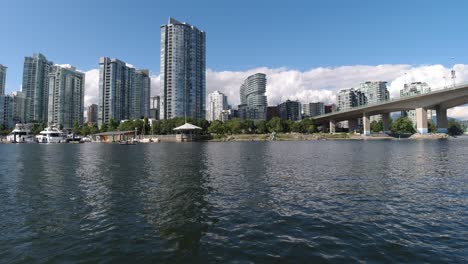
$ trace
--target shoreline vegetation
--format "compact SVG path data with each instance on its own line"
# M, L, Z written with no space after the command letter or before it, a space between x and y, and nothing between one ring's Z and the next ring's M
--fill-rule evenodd
M305 134L295 133L278 133L275 139L272 139L272 134L244 134L222 135L213 135L212 139L201 140L201 141L214 142L237 142L260 141L304 141L327 140L410 140L433 139L447 139L451 137L446 134L437 134L439 133L425 135L415 134L408 137L397 137L384 134L373 134L369 136L363 136L359 134L347 133L335 133L333 134L325 133Z
M182 125L187 122L202 128L197 132L199 141L223 142L230 141L288 141L327 140L362 140L421 139L444 139L454 136L462 135L464 128L454 120L450 120L448 126L448 134L436 134L437 127L430 120L428 124L429 134L425 135L417 134L410 119L402 117L392 121L390 125L391 135L383 134L383 121L372 121L371 126L372 135L366 136L356 133L344 131L333 133L326 133L327 127L318 127L313 119L303 119L299 121L292 121L275 117L268 121L243 120L236 118L223 122L217 120L210 122L204 119L179 118L164 120L156 120L150 123L147 118L131 120L119 123L111 119L109 124L103 124L99 129L96 124L79 126L77 122L69 132L80 136L91 136L98 133L120 131L135 131L139 138L151 139L160 137L168 139L175 135L174 128ZM31 131L35 136L46 127L46 123L35 123ZM4 139L0 141L5 143Z

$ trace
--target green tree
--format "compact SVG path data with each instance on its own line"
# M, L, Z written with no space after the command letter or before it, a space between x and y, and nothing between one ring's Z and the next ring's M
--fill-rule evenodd
M263 134L269 133L268 132L267 122L263 120L262 120L258 122L256 126L256 133Z
M84 124L81 129L81 130L80 134L85 136L91 134L91 127L89 125L85 124Z
M415 129L414 129L412 121L407 117L400 117L391 123L391 132L396 134L411 133L415 133Z
M99 133L99 129L97 124L93 124L91 128L90 129L90 134L95 134Z
M301 122L303 129L303 133L309 133L311 134L316 132L316 125L314 120L309 118L301 120Z
M370 127L372 132L377 132L375 133L383 131L383 121L381 120L377 121L375 120L371 122Z
M72 130L74 134L81 134L81 129L79 125L78 121L75 121L73 127L73 129Z
M214 120L209 127L208 130L209 133L214 134L223 135L225 133L225 129L224 125L221 121L217 120Z
M278 117L273 117L269 122L268 120L267 126L270 133L274 132L279 133L285 132L284 125L284 124L283 120Z
M101 125L100 132L108 132L109 130L108 125L105 123Z
M0 135L5 136L9 134L12 130L13 129L9 129L7 128L2 124L0 124Z
M226 130L231 134L238 134L242 133L243 128L243 124L241 119L237 118L232 118L234 119L228 120L225 124Z
M292 123L291 127L291 131L293 132L300 133L305 133L305 130L303 126L302 122L298 121L300 122L296 122Z
M284 129L284 132L290 132L292 131L292 127L295 122L291 120L287 119L288 120L282 120L283 125Z
M293 132L302 133L315 133L316 130L315 121L311 119L307 118L296 122L292 123L291 127L291 131Z
M433 121L434 120L428 120L428 131L431 133L436 133L437 131L437 129Z
M145 135L149 135L151 133L150 129L151 131L151 125L150 127L149 121L147 117L145 117L144 120L144 133Z
M117 129L120 131L133 131L136 129L137 129L137 133L140 134L142 133L144 125L144 121L140 119L137 119L133 120L129 120L120 123Z
M35 135L37 135L47 127L47 124L45 123L34 123L33 128L32 126L31 132Z
M243 120L242 123L242 129L243 129L242 133L255 133L256 127L256 126L253 120Z
M452 136L462 135L464 132L460 123L453 119L452 119L448 121L448 134Z
M158 120L152 123L152 129L151 133L154 135L158 135L161 134L161 122L163 121Z
M116 119L112 118L109 121L108 129L109 131L113 131L117 130L117 129L119 125L120 124L116 121L114 120Z

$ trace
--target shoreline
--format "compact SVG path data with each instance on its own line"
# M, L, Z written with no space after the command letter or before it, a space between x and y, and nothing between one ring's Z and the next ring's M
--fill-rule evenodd
M415 134L405 138L400 138L394 137L384 134L376 134L368 136L364 136L359 134L337 133L333 134L327 134L323 133L317 134L306 134L286 133L277 134L277 139L271 139L271 134L244 134L228 135L221 137L205 140L201 140L204 142L238 142L261 141L305 141L328 140L350 140L354 141L381 140L421 140L425 139L436 140L448 139L451 137L446 134L433 134L423 135Z
M351 141L385 140L444 140L452 138L452 137L446 134L428 134L426 135L414 134L408 137L400 138L394 137L384 134L373 134L369 136L364 136L360 134L337 133L333 134L324 133L310 134L288 133L278 133L275 139L272 139L272 134L239 134L219 136L215 135L209 139L205 137L196 142L253 142L276 141L308 141L329 140L338 141L342 140ZM176 142L172 140L164 140L164 139L157 142L140 142L140 144L157 143L161 143ZM117 144L120 142L85 142L88 143L98 143ZM4 141L0 141L0 144L18 144L15 143ZM152 136L157 138L159 136Z

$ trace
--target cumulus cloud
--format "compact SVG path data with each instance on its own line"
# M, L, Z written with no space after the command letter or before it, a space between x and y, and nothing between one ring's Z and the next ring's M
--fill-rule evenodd
M55 64L53 65L58 66L64 68L69 68L67 69L73 68L73 66L69 64Z
M160 76L158 75L152 75L151 77L150 75L151 81L151 96L162 95L162 93L160 89Z
M273 68L263 67L242 71L218 71L207 69L206 76L207 94L217 90L227 95L229 103L234 107L240 102L239 89L243 81L250 75L260 72L267 74L267 96L269 105L275 105L288 99L293 100L298 100L304 103L318 101L329 103L336 101L336 93L341 89L345 88L358 87L361 82L368 81L387 81L390 93L393 98L399 97L399 92L405 83L421 81L429 84L433 90L451 85L450 73L451 69L440 65L430 65L414 66L403 64L396 65L379 65L375 66L363 65L332 67L321 67L303 71L286 68ZM97 103L98 93L98 69L86 71L86 86L85 105ZM448 116L468 120L468 107L463 106L449 109ZM454 66L457 73L456 83L468 81L467 65L458 64ZM151 80L151 95L161 95L159 75L152 75Z
M99 69L91 69L93 70L86 71L85 74L85 90L84 103L85 107L86 107L92 104L96 104L98 103L99 93Z
M244 79L253 74L260 72L267 74L267 90L266 94L270 105L275 105L288 99L306 102L323 101L327 103L336 101L336 93L339 89L357 87L360 82L368 80L391 80L404 73L411 66L405 65L396 65L362 66L357 66L344 66L333 68L317 68L306 71L300 71L292 69L282 68L273 69L263 67L241 72L226 71L220 72L209 70L207 72L207 93L218 90L226 94L230 103L234 105L238 104L240 100L239 95L239 88Z

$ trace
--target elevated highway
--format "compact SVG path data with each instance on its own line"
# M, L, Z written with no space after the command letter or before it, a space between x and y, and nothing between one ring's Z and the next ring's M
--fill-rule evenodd
M348 121L351 130L356 127L358 118L363 118L363 135L370 135L370 116L382 114L384 127L384 131L388 133L390 124L390 113L399 111L416 110L416 123L417 131L421 134L428 134L427 115L427 110L435 110L437 119L437 128L439 133L446 133L448 125L447 116L447 109L461 105L468 104L468 83L463 83L447 88L438 89L431 92L404 98L394 99L376 104L368 105L352 108L346 111L342 111L334 112L323 115L312 117L318 124L326 125L326 123L330 123L330 133L335 132L335 128L336 122Z

